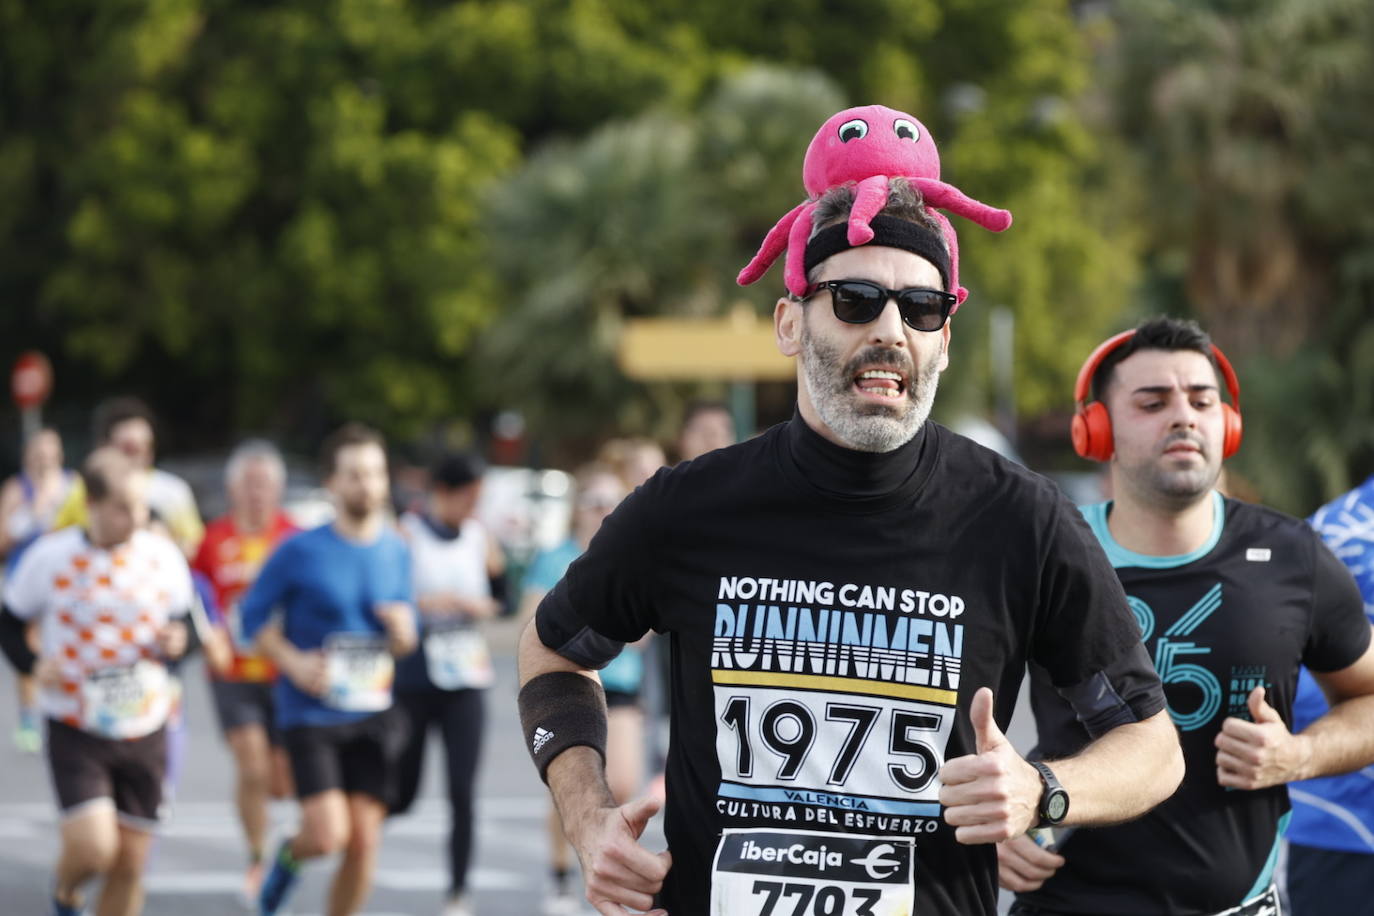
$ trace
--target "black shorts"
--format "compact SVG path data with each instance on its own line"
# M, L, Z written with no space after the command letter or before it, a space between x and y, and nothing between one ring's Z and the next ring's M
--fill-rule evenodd
M62 817L71 817L93 802L112 801L121 822L133 828L152 832L159 823L167 761L166 727L138 739L120 740L103 738L54 720L48 719L46 750L53 785Z
M339 789L348 794L367 794L385 803L391 798L397 762L407 737L407 718L394 707L358 721L339 725L293 727L283 731L283 744L288 754L298 799L302 800L325 791Z
M1318 916L1351 912L1351 901L1374 899L1374 854L1325 849L1290 843L1286 871L1289 906L1285 911L1293 916Z
M282 742L281 735L275 725L273 694L274 686L267 682L247 682L225 681L211 678L210 684L221 731L227 733L239 727L256 724L264 729L271 745L280 746Z
M640 697L638 692L629 692L609 689L604 691L606 701L608 709L624 707L638 707L640 704Z

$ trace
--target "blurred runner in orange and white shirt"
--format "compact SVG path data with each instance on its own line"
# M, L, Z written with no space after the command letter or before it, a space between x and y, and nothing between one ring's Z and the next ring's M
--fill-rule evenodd
M182 554L170 540L145 529L148 512L144 492L147 477L113 449L97 449L82 467L89 529L71 528L41 537L24 556L4 587L4 610L0 614L0 647L19 670L34 673L40 686L39 704L48 721L47 752L53 785L61 813L61 849L53 894L53 912L61 916L81 912L83 887L97 875L104 879L96 910L102 914L132 914L142 911L141 876L159 815L166 762L166 723L172 703L169 668L192 646L195 631L185 623L193 598L190 573ZM31 620L40 626L40 652L35 656L23 637Z
M274 720L273 685L277 672L269 659L241 645L237 603L278 543L298 531L280 508L286 469L277 447L263 439L242 442L228 458L225 474L230 512L209 524L193 563L194 570L207 578L213 588L220 630L228 634L231 651L207 651L213 696L222 732L236 760L236 802L247 845L249 863L244 883L245 899L255 900L262 881L264 849L269 829L268 797L283 798L291 793L289 766Z

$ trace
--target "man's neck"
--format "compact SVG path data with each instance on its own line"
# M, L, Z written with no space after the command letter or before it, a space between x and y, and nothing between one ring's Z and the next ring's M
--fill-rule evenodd
M235 530L240 534L255 535L266 531L274 517L274 512L262 515L240 510L231 513Z
M133 533L121 540L117 541L111 540L98 531L88 527L86 531L86 538L92 547L102 551L113 551L133 540Z
M333 522L333 528L339 535L347 540L358 543L367 544L377 539L381 532L384 522L384 515L380 511L360 517L353 517L341 512Z
M1165 506L1138 498L1125 487L1114 487L1114 496L1107 522L1110 535L1121 547L1138 554L1163 557L1189 554L1203 546L1213 534L1215 522L1212 491L1208 490L1191 503L1180 507Z

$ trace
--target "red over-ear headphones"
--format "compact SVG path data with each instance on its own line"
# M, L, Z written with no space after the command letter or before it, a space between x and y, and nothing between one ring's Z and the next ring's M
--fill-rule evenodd
M1076 410L1071 429L1073 446L1077 455L1091 460L1106 461L1110 459L1114 450L1112 429L1108 411L1101 402L1085 403L1090 396L1093 377L1105 358L1135 336L1136 330L1130 330L1115 335L1098 346L1089 356L1079 371L1074 390ZM1235 454L1241 444L1243 427L1240 411L1240 393L1238 379L1229 361L1218 347L1212 344L1212 354L1225 383L1232 402L1221 404L1224 419L1223 458L1228 458Z

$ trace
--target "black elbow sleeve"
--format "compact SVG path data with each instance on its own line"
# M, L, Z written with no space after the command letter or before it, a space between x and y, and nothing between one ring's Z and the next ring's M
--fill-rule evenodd
M199 630L195 623L192 613L188 613L184 616L176 619L184 625L187 636L187 642L185 650L177 657L166 661L167 669L173 673L177 673L186 660L190 658L194 653L200 650L203 644Z
M6 606L0 609L0 649L14 668L23 675L31 674L38 658L28 644L27 633L27 623L16 615Z
M501 606L501 616L506 616L513 612L510 600L507 572L503 571L488 577L491 597Z

